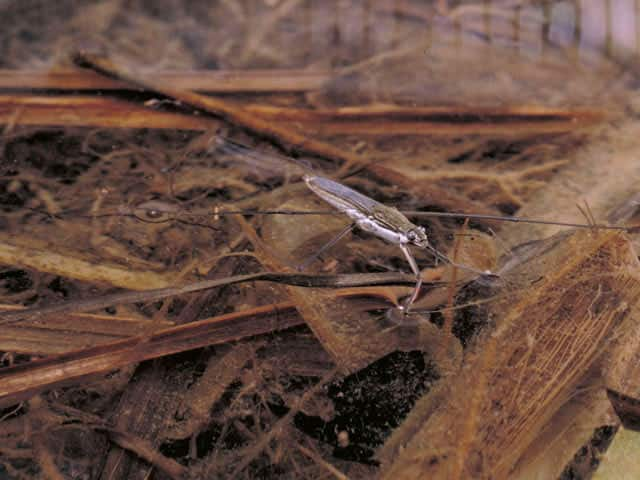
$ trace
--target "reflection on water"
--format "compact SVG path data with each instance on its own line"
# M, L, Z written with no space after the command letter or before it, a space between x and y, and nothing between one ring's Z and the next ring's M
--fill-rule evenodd
M478 37L487 40L487 49L493 49L496 45L512 47L527 55L538 57L552 47L574 48L587 58L596 53L627 58L638 51L637 4L634 0L584 0L545 2L520 0L415 2L384 0L354 1L335 1L218 3L165 1L160 9L142 1L129 1L126 10L115 0L93 5L89 2L66 0L52 4L31 0L27 2L4 2L0 7L4 19L5 35L0 60L5 67L46 67L55 63L59 52L72 46L108 46L110 50L132 55L139 62L156 68L248 68L281 66L346 66L396 48L410 48L423 42L440 43L439 30L451 28L456 31L456 41L463 45Z

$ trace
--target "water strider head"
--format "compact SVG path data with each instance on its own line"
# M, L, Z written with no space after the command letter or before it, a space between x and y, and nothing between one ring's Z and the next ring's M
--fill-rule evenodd
M407 239L410 244L417 246L421 248L426 248L430 245L424 228L420 226L414 226L405 233Z

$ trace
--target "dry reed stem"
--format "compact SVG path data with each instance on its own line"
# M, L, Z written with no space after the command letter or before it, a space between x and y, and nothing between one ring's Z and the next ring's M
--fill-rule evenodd
M311 459L317 464L321 466L339 480L349 480L349 478L335 467L325 460L316 452L299 444L295 446L299 451Z
M12 121L14 125L31 126L93 127L114 128L143 128L196 130L203 131L216 128L220 123L212 118L158 110L153 110L137 104L112 98L79 96L47 96L3 95L0 99L0 124L8 124Z
M108 321L102 321L89 317L71 319L63 316L36 321L30 321L24 322L18 326L12 325L4 325L0 331L0 351L38 355L45 355L58 354L111 342L124 338L148 334L156 330L167 327L170 322L161 322L156 325L149 321L143 321L132 325L132 328L115 328L111 329Z
M589 439L593 438L595 432L605 426L616 427L619 423L605 390L601 386L598 376L594 374L594 378L589 378L585 380L587 387L583 389L579 387L570 401L563 405L549 421L533 443L527 449L519 461L511 476L515 480L525 480L533 478L559 478L570 460L580 454L581 447L588 444Z
M521 294L498 302L492 309L497 327L485 335L468 358L460 374L448 387L449 401L423 424L403 427L407 434L404 438L405 447L385 470L383 478L483 478L507 478L520 457L553 415L572 395L576 386L600 356L611 337L637 306L640 284L637 258L625 235L609 232L576 232L549 239L537 258L512 273L520 276ZM389 462L389 449L383 449L382 456ZM395 449L399 445L397 437L392 444Z
M629 328L616 337L605 363L604 374L605 385L612 395L614 407L619 416L626 422L640 420L640 322L630 322ZM640 313L635 311L636 319L640 319Z
M42 390L75 383L82 378L114 370L145 360L212 345L224 343L292 327L304 323L290 302L263 306L164 329L159 329L152 333L107 343L98 346L72 351L10 369L0 371L0 405L8 405L29 397ZM387 307L391 304L378 290L348 289L343 295L337 292L337 296L361 297L350 304L355 313L371 309ZM415 280L409 275L401 275L409 285ZM61 337L61 346L71 346ZM46 341L46 334L44 338L37 337L34 341ZM95 309L95 301L89 301L88 305ZM366 292L370 299L364 299L360 296ZM387 343L393 344L388 336ZM69 308L63 304L62 309Z
M510 106L491 108L479 106L435 106L407 107L391 105L369 105L365 106L317 109L315 110L250 104L244 106L245 109L277 122L298 124L310 128L314 128L321 133L335 135L353 134L366 135L394 135L405 134L428 135L452 135L531 136L575 131L602 122L606 117L605 112L591 109L571 109L551 108L535 105Z
M604 112L594 110L549 108L534 105L497 108L477 107L406 107L383 105L316 110L257 104L243 104L240 108L289 130L303 129L326 135L435 135L443 136L478 135L505 137L530 136L571 132L595 125L605 120ZM219 126L213 118L147 108L137 104L107 97L0 95L0 124L62 126L89 126L109 128L157 128L161 129L210 130Z
M267 93L304 92L321 88L330 77L329 72L289 69L253 70L241 70L159 71L155 69L147 73L160 81L172 84L177 89L200 91L214 93ZM67 70L59 69L53 71L39 70L0 70L0 89L11 89L16 88L66 91L97 90L122 90L128 87L128 83L105 77L90 71Z
M377 287L368 288L372 285L410 285L415 283L415 278L407 274L391 272L363 274L315 275L277 273L273 272L262 272L254 274L238 275L209 280L200 281L180 286L163 288L138 292L134 291L106 295L75 301L68 301L40 307L34 307L23 309L14 309L0 313L0 325L23 321L27 318L37 318L45 315L96 310L123 303L148 302L171 296L181 295L241 283L256 281L265 281L307 287L338 289L342 287L361 287L346 289L343 296L347 297L365 294L373 299L373 304L378 306L393 303L396 298Z
M300 325L302 321L289 303L256 308L243 312L237 312L158 331L150 335L140 336L63 354L5 369L0 371L0 405L10 405L28 398L43 390L76 383L83 378L111 371L152 358L156 358L184 351L237 340L251 336L267 333Z
M99 430L106 432L112 442L124 449L131 451L175 480L180 480L186 478L188 472L187 468L170 458L163 455L155 448L151 442L126 432L114 429L104 428L99 428Z
M119 265L110 265L103 262L83 260L82 255L78 253L74 255L72 250L65 254L52 252L43 242L39 242L31 237L25 238L14 234L10 236L0 235L0 264L33 269L83 281L107 284L132 290L146 290L167 287L173 283L173 276L149 271L138 271Z

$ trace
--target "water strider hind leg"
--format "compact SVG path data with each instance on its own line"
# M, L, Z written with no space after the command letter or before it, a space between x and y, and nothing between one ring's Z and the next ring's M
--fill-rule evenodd
M304 261L295 268L299 271L303 271L314 261L322 254L333 246L339 241L346 235L353 230L356 225L355 223L351 223L336 236L324 245L317 251L310 256L303 260Z

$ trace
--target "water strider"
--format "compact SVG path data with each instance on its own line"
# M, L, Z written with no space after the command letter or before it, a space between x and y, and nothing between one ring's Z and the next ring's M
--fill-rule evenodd
M413 223L398 209L383 204L353 189L333 180L312 173L308 173L302 176L308 188L320 198L354 221L301 264L298 269L303 269L321 254L335 244L355 227L372 234L392 244L398 245L416 278L416 283L412 293L399 308L407 315L418 296L422 285L422 279L420 270L410 248L412 246L428 250L437 258L459 268L470 271L484 278L497 278L491 271L482 271L455 262L430 244L424 228ZM419 216L438 216L489 219L514 222L544 223L583 228L595 228L595 223L589 225L557 222L516 217L504 217L488 215L478 215L426 212L410 212ZM216 144L229 152L242 155L256 156L255 150L231 140L218 136L214 138ZM625 229L623 227L616 227L604 226L603 228ZM295 162L293 158L283 157L290 162ZM308 167L302 166L304 170L309 171Z
M429 242L424 228L414 224L396 208L387 206L348 187L332 180L319 176L305 175L303 178L309 189L325 201L346 215L354 221L336 237L324 246L320 252L325 250L336 242L356 226L390 243L398 245L407 260L416 279L416 283L412 293L401 307L405 314L409 314L411 306L418 296L422 283L422 277L416 261L408 246L412 245L429 250L437 258L442 259L455 266L482 275L492 275L490 271L483 272L467 266L457 264L431 246ZM316 253L312 258L316 257L320 253Z
M416 280L413 291L399 308L406 315L410 313L410 309L420 292L422 281L420 270L410 248L411 246L428 250L437 258L459 268L470 271L484 278L493 278L497 276L489 271L482 271L454 262L430 244L424 228L411 222L407 216L430 216L483 219L504 221L551 224L582 228L602 228L626 230L626 227L577 224L514 217L438 212L402 212L395 208L383 204L353 189L331 179L312 173L305 173L302 178L309 189L320 198L353 221L335 237L297 267L302 270L356 227L399 247L407 261ZM180 220L181 211L179 207L157 200L150 200L142 203L133 208L123 207L118 214L130 215L146 222L156 223L174 220L189 224L198 225L201 224ZM216 147L227 153L259 160L270 157L301 165L293 158L272 154L263 154L250 147L217 135L212 138ZM325 211L311 212L278 210L258 211L224 210L217 209L210 213L217 215L244 214L300 214L315 215L333 213ZM310 172L310 168L302 165L303 171Z
M304 269L320 255L334 245L354 228L357 227L399 247L408 262L412 272L417 279L412 293L399 308L406 315L410 313L411 306L418 297L422 284L421 272L413 255L410 250L410 245L429 250L435 257L459 268L467 270L482 276L495 276L489 271L481 271L468 266L456 263L430 245L424 228L413 223L397 209L383 204L353 189L333 180L309 172L302 177L310 190L323 200L354 221L336 236L298 266L299 271ZM231 153L256 157L255 153L248 147L217 135L213 140L217 146ZM295 163L306 171L310 170L307 166L301 165L291 158L285 157L287 161Z

